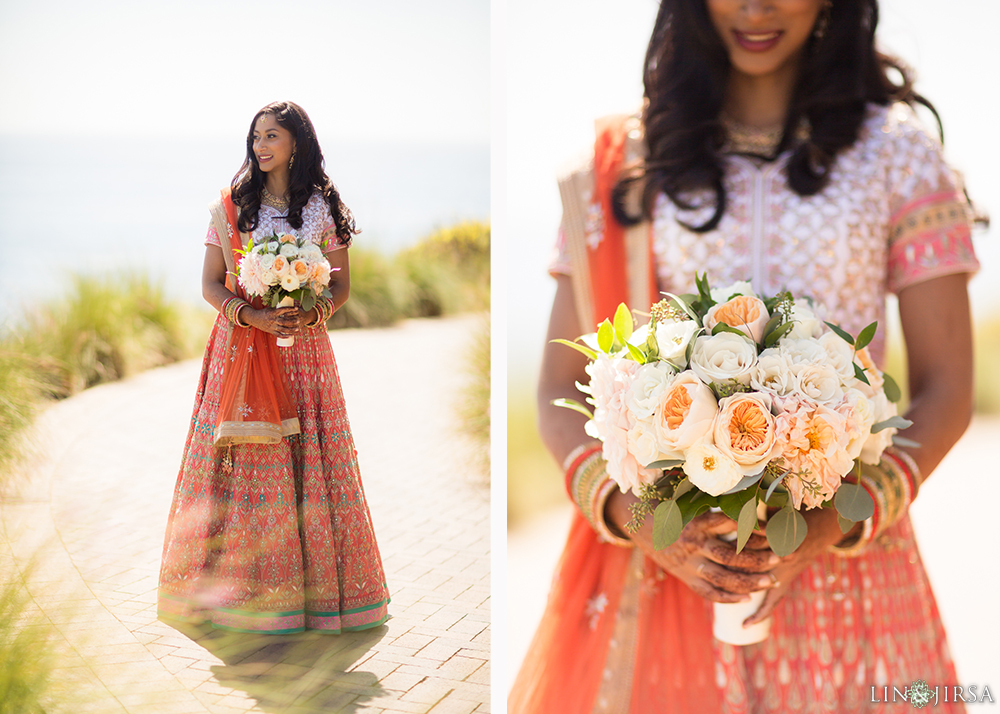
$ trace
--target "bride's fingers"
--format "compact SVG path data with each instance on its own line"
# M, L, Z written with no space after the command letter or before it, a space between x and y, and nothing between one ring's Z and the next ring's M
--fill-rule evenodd
M763 621L772 614L774 609L785 593L787 586L780 583L767 592L761 605L755 613L746 619L743 623L744 627L759 623Z
M774 587L777 580L772 574L749 573L738 572L721 566L710 561L706 561L698 566L698 572L703 579L717 588L728 592L745 594L764 589Z

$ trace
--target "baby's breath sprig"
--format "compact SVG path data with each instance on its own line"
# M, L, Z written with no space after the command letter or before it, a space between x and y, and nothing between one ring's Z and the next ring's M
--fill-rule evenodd
M685 311L680 310L670 303L667 299L663 299L653 305L650 311L652 323L662 323L668 321L675 321L690 320L691 318Z
M783 318L782 323L787 322L792 320L792 316L794 303L794 299L790 292L786 290L778 294L776 297L777 302L775 307L776 311L780 312Z
M731 382L723 383L713 382L711 386L715 392L718 400L720 400L738 393L752 392L753 388L749 385L745 385L737 382Z

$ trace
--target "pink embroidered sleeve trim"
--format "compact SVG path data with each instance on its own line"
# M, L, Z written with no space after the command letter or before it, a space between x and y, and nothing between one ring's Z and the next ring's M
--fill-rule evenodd
M892 243L890 247L888 270L888 289L895 294L909 286L934 278L957 273L975 273L979 268L979 263L975 256L972 244L970 227L966 221L948 226L938 226L922 231L908 231L905 237Z
M206 246L209 245L220 246L221 248L221 243L219 238L217 232L214 227L210 225L204 243Z

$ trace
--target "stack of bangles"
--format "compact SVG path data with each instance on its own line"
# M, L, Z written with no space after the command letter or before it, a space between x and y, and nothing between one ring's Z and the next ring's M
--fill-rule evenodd
M314 308L316 312L316 318L311 322L306 324L306 327L315 327L321 324L325 324L332 316L334 311L333 302L329 298L323 297L319 297L316 302Z
M239 320L239 312L242 307L250 305L247 301L236 296L231 296L225 300L220 311L227 320L239 327L246 328L250 325ZM316 318L305 326L311 328L328 321L334 312L332 300L324 297L319 297L315 305Z
M581 513L603 541L623 547L633 547L633 542L624 535L615 530L605 521L604 510L608 499L618 486L607 474L606 467L607 463L603 456L601 443L595 443L578 446L567 457L563 464L566 477L566 486L571 498L580 509Z
M249 303L245 300L236 296L233 296L225 300L220 311L223 316L230 322L239 327L246 328L250 325L240 321L238 315L241 308L245 306L249 306Z
M834 554L846 557L856 556L872 541L877 538L902 517L917 494L921 481L919 469L909 454L890 446L883 453L880 461L877 465L862 464L859 482L871 496L875 504L875 511L872 517L863 522L861 533L837 544L831 549Z
M831 550L839 556L848 557L858 556L868 544L877 538L902 517L917 494L921 481L919 469L909 454L890 446L884 451L880 462L875 465L862 464L860 482L875 502L875 515L863 522L861 532L837 544ZM607 474L601 443L592 443L579 446L571 452L564 462L567 491L585 518L603 541L621 546L630 547L634 543L605 521L604 510L608 499L617 485Z

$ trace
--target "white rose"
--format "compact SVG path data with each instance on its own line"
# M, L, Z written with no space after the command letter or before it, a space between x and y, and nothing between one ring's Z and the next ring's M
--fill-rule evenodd
M669 366L662 362L654 362L640 366L625 394L625 404L634 418L638 420L650 417L656 409L660 398L660 394L673 380L673 372Z
M876 464L880 461L882 453L892 442L892 438L898 430L894 428L887 428L875 433L871 433L865 441L861 450L859 457L862 462L869 464ZM882 391L878 391L871 400L874 414L873 424L876 424L898 414L896 403L890 402Z
M279 254L290 260L298 256L298 248L292 243L285 243L280 246Z
M737 281L730 285L720 288L714 288L710 290L710 294L713 301L717 303L722 303L727 301L731 298L736 295L755 296L751 283L747 281Z
M309 262L314 262L323 258L322 250L315 243L309 243L303 247L300 252L300 257Z
M280 278L280 284L283 289L290 292L299 288L300 283L297 277L290 272L289 272Z
M797 374L804 366L827 363L827 353L817 340L809 338L787 339L780 340L779 347L780 352L788 361L793 371Z
M750 384L755 390L773 393L780 396L787 396L798 389L798 380L791 368L791 364L778 348L769 348L761 352L755 365L750 374Z
M703 440L692 446L687 453L687 458L683 466L683 470L693 485L712 496L719 496L737 485L744 476L735 460L725 454L717 447L708 440Z
M276 241L272 241L267 243L267 251L273 254L277 254L279 247L279 243Z
M805 301L801 300L797 300L793 303L792 314L793 326L783 339L819 338L823 334L825 327Z
M628 450L635 458L639 465L645 466L659 460L660 456L655 427L650 420L638 420L628 432L627 438Z
M840 377L831 365L802 365L796 374L799 384L800 392L815 402L829 404L838 402L844 397Z
M731 380L748 385L751 371L756 362L756 346L750 339L733 333L722 332L713 336L699 336L695 341L695 346L692 353L690 366L701 380L707 384L713 382L725 383Z
M686 352L688 345L700 328L694 320L684 320L676 321L672 320L656 324L655 335L660 359L667 360L679 369L686 367Z
M829 364L837 373L841 379L841 383L846 385L854 379L853 359L854 355L853 347L840 337L831 331L824 334L817 340L826 352Z

